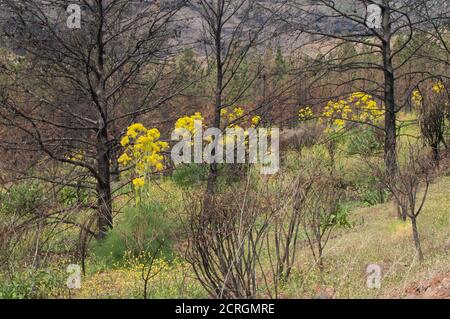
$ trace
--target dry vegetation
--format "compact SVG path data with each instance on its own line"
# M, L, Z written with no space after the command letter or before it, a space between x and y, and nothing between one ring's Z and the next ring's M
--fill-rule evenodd
M83 0L81 28L66 30L66 0L0 1L0 298L229 298L450 298L450 95L448 1L381 1L380 26L371 29L365 20L365 0L347 1L336 7L332 1L185 0L172 5L122 0ZM171 153L177 141L171 135L193 134L199 130L214 127L222 132L229 128L242 129L244 145L251 143L253 129L280 128L280 170L273 175L261 174L262 163L226 164L219 162L177 163ZM368 288L367 282L369 266L381 267L381 289ZM69 287L78 276L67 272L68 265L80 266L81 287ZM218 139L206 137L199 146L213 146ZM269 153L271 164L276 163L276 152ZM190 140L185 149L193 150ZM213 156L221 153L212 147Z

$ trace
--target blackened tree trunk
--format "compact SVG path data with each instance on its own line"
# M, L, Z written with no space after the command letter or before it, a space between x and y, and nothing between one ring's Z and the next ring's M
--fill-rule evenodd
M216 72L213 111L213 125L217 128L226 129L221 122L221 110L236 106L253 84L260 72L249 79L240 79L240 72L250 51L259 44L257 40L271 19L270 14L257 23L253 19L258 2L254 0L202 0L194 2L206 27L204 35L205 44L205 56L215 57L213 67ZM218 163L211 163L203 209L207 210L215 190L219 173L219 167ZM229 88L235 80L240 80L240 87L236 89ZM263 66L256 66L257 70L262 70ZM211 156L215 157L215 148ZM236 23L237 19L241 22Z
M317 262L320 273L321 279L323 281L324 266L323 257L323 250L322 241L323 240L319 239L317 241L318 254L318 258Z
M219 13L217 17L217 28L214 36L215 44L215 51L217 68L216 81L215 97L214 112L214 127L221 128L221 109L222 105L223 83L223 72L222 49L222 14L223 16L222 2L217 0L217 12ZM218 172L218 167L217 163L212 163L210 166L210 173L208 179L207 192L207 196L211 197L214 195L216 184Z
M392 33L391 26L390 9L388 1L384 0L382 9L383 15L383 34L382 47L384 71L384 88L385 118L385 144L384 151L386 170L389 175L394 176L397 171L397 167L396 124L395 88L395 79L394 70L392 62L391 41Z
M98 223L98 239L103 239L105 236L107 231L113 227L112 201L110 173L109 152L107 145L107 131L105 127L99 132L97 146L97 167L98 171L97 186L97 191L98 199L97 203Z
M111 181L114 182L119 182L120 180L120 169L118 161L118 159L120 155L120 147L114 143L115 144L111 146L110 158L111 168Z
M97 142L96 146L97 156L97 168L98 172L97 183L97 192L98 198L97 202L98 224L98 238L101 239L105 237L107 231L113 227L112 201L111 188L111 178L110 157L111 153L110 144L108 138L108 105L105 96L106 83L104 74L105 70L104 65L105 61L104 32L104 8L101 0L98 5L99 13L99 19L96 39L97 51L97 71L96 76L97 84L94 101L97 108L99 129L97 133Z
M432 157L434 162L438 165L439 165L440 159L440 152L439 143L433 143L433 145L431 145L432 151Z

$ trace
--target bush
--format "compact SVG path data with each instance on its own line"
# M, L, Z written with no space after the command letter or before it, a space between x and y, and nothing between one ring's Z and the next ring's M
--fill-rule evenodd
M366 167L363 162L355 161L350 172L346 175L346 179L345 183L351 186L350 188L351 192L350 194L351 200L355 201L365 206L372 206L386 202L390 198L389 193L385 186L380 183L374 174L374 172ZM364 158L363 161L367 159L368 158Z
M106 238L94 247L94 252L97 257L108 263L112 263L121 261L128 256L138 256L145 252L151 254L159 252L167 257L171 255L172 233L173 223L166 217L166 208L162 204L143 201L139 206L126 208L123 217L119 222L115 228L108 232Z
M88 203L89 196L89 192L85 189L80 187L81 188L67 187L63 187L58 194L58 201L63 204L70 206L81 203L85 204Z
M185 190L195 188L200 186L206 182L209 176L210 166L206 164L183 164L176 169L172 175L172 179L176 185ZM229 186L240 181L242 176L245 176L245 172L247 168L246 164L218 164L218 176L217 185L218 189L223 190L228 186Z
M308 172L312 170L317 167L322 167L326 170L331 171L331 160L326 148L323 144L318 144L311 147L305 147L300 151L302 152L292 151L287 152L284 160L283 167L287 173L292 174L298 174L298 172Z
M43 192L42 187L37 183L18 183L13 186L6 192L0 195L0 211L1 211L7 214L34 214L43 204L46 199Z
M176 169L172 174L172 178L176 185L184 189L195 187L200 185L207 180L208 175L209 171L209 166L205 165L197 164L183 164Z
M345 193L339 186L337 181L322 174L315 179L305 199L304 212L301 217L301 223L303 227L303 231L306 237L316 264L321 272L324 270L323 253L326 246L331 235L336 228L350 228L351 225L348 219L349 212L349 208L343 201Z
M285 129L280 132L280 150L282 153L291 150L300 151L306 147L312 147L317 144L318 144L323 134L324 127L315 123L307 122L302 124L296 128L290 129Z
M387 189L378 188L362 187L359 191L360 201L366 205L368 206L372 206L386 202L386 201L389 197L389 193Z
M352 130L349 135L347 139L347 151L348 155L373 155L383 151L383 141L381 135L378 135L374 128L370 127L365 127L361 128L357 128Z
M17 271L17 270L13 272L12 277L8 277L0 275L0 299L32 299L55 298L63 296L67 291L66 283L67 275L63 268L57 269L30 269L29 270Z

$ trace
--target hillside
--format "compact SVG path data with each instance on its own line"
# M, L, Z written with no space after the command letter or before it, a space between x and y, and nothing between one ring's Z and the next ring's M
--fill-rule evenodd
M436 298L450 298L449 276L450 272L450 195L450 175L436 180L430 189L430 194L419 223L424 252L428 258L423 264L419 263L411 239L411 229L409 224L396 220L395 207L391 202L366 208L357 208L350 213L352 228L340 232L330 240L324 255L326 268L322 284L318 281L319 273L315 264L311 262L312 257L308 247L300 249L293 276L281 291L281 298ZM76 294L74 298L122 298L139 297L142 292L141 268L138 263L132 261L126 266L121 266L113 270L89 271L89 275L84 280L83 289ZM149 294L154 298L170 298L178 296L190 298L204 296L200 288L193 281L190 267L179 262L169 265L162 261L158 261L155 266L156 275L151 281L152 289ZM380 265L382 270L381 289L369 289L366 285L366 267L371 264ZM164 184L163 188L174 190L170 184Z
M216 301L229 313L273 314L278 299L371 299L450 298L450 69L450 0L379 1L379 6L365 6L376 1L256 0L83 0L68 8L68 0L0 0L0 299L157 299L142 305L160 307L160 299L175 299L168 302L176 314L185 312L185 301L210 305L188 307L188 314L206 314ZM277 311L286 312L282 302ZM319 311L315 302L306 302ZM245 300L244 306L233 300Z

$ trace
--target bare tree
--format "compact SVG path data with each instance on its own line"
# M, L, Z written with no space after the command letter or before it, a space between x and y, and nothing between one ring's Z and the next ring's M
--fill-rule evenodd
M187 259L192 265L199 281L212 297L222 299L248 298L252 299L256 298L259 284L257 271L260 267L261 252L264 246L264 236L268 228L270 219L263 217L269 214L258 197L258 192L253 192L247 185L243 193L240 187L214 196L213 201L209 203L208 209L213 209L206 213L202 194L189 193L185 194L186 211L189 217L188 228L189 244Z
M412 235L415 247L420 261L423 261L424 257L421 245L417 222L418 217L422 211L428 194L429 186L432 180L434 172L434 166L424 154L423 149L417 145L408 142L405 146L406 148L405 152L406 154L404 163L400 165L398 173L394 176L389 175L382 171L375 165L370 165L371 169L373 170L380 181L390 192L401 208L406 217L411 221L412 229Z
M95 192L96 203L87 206L96 209L98 221L98 238L102 238L113 223L113 190L111 184L111 167L115 162L120 139L127 126L160 107L179 92L171 83L166 66L173 47L171 23L179 7L164 11L154 3L143 3L121 0L84 0L79 2L82 20L80 29L69 29L66 24L67 17L66 10L70 1L56 0L50 1L32 0L18 1L2 0L0 3L4 11L2 22L2 36L8 48L24 57L21 67L11 73L0 107L0 118L3 125L16 132L13 139L1 140L2 148L37 152L40 157L61 163L66 167L74 167L74 174L69 179L66 175L66 168L62 168L58 177L48 182L71 187L79 187ZM33 177L43 178L37 170Z
M267 295L271 298L279 298L280 288L288 279L296 261L300 232L301 217L309 188L312 181L301 176L290 177L286 175L277 180L260 183L249 178L224 192L215 195L209 207L213 211L205 213L202 193L193 191L185 194L185 209L189 217L187 228L189 243L187 257L203 287L215 298L257 298L261 295Z
M439 9L428 11L429 15L425 18L422 13L428 9L427 1L412 0L398 1L383 0L375 1L368 0L338 1L316 0L318 1L290 1L283 12L278 15L278 20L286 26L298 41L303 52L317 52L303 54L307 56L306 70L315 70L316 76L309 89L311 95L310 99L313 104L318 104L331 97L340 97L356 91L369 93L383 102L385 113L383 127L378 126L385 134L385 159L386 169L393 175L397 168L397 153L396 148L397 134L397 114L406 104L409 96L399 94L400 83L416 75L419 80L428 73L425 69L404 69L409 61L418 61L415 52L433 41L431 36L418 37L427 34L430 30L430 21L437 22L442 21L445 16ZM376 5L380 10L378 17L374 15L374 21L369 21L367 7L370 5ZM436 9L445 1L433 1ZM404 89L405 94L414 86Z
M267 236L266 243L269 249L267 249L275 283L274 287L278 289L279 283L285 283L290 276L296 260L297 246L301 233L301 228L302 216L305 211L305 204L310 193L313 177L296 176L293 181L287 181L279 177L279 184L289 182L289 187L278 185L277 193L275 196L275 203L270 207L272 219L271 224L271 231L267 232ZM272 249L274 252L275 258L272 257Z
M200 15L204 31L201 40L208 65L209 72L215 76L213 98L214 102L211 106L212 114L212 125L217 128L224 129L220 111L236 104L244 97L261 73L263 65L254 61L253 66L256 72L249 78L241 77L242 81L237 88L232 89L232 82L240 76L241 68L252 51L256 50L256 47L270 37L270 33L265 31L272 16L258 16L258 10L260 1L254 0L241 0L237 1L223 0L206 1L201 0L194 6ZM207 184L207 192L205 196L205 205L207 206L215 190L218 173L218 163L211 163Z
M342 205L343 192L337 187L336 182L331 179L327 179L322 176L316 180L309 195L306 200L305 205L301 219L303 228L309 245L315 261L321 273L324 271L324 250L334 230L339 227L346 227L351 226L347 220L347 212Z

